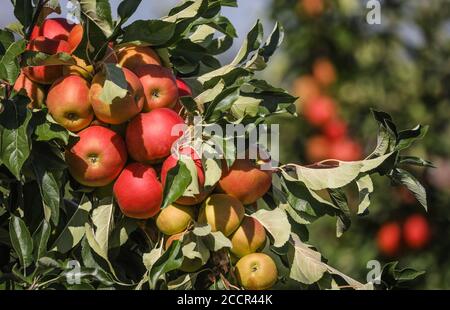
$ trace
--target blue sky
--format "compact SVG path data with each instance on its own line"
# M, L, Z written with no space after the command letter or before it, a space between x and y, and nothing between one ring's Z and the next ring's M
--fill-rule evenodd
M262 20L264 25L265 33L269 34L274 23L268 19L265 13L270 4L270 0L238 0L239 8L224 8L223 15L227 16L236 27L239 37L234 43L233 48L221 58L224 60L228 60L235 54L246 34L258 19ZM167 14L168 10L172 7L181 2L180 0L143 0L138 9L130 21L131 22L137 19L151 19L158 18ZM11 2L7 0L0 0L3 2L0 12L0 29L4 27L15 20L13 9ZM121 0L110 0L114 16L116 16L116 9ZM64 11L68 0L61 0L60 2Z

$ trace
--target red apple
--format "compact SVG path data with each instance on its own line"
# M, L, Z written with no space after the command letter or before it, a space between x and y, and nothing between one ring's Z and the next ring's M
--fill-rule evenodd
M28 107L33 108L40 108L44 105L45 93L42 87L38 84L29 79L24 73L20 73L20 74L15 83L13 88L17 93L22 89L24 89L26 93L30 100Z
M429 225L427 219L423 215L419 214L415 214L408 217L404 223L403 228L403 235L405 243L407 246L413 249L421 249L427 245L429 241L430 237L430 230Z
M307 102L315 98L319 97L321 92L320 87L315 78L309 75L305 75L298 78L294 81L293 86L293 93L301 99L296 102Z
M103 72L98 73L93 79L89 94L90 100L96 117L100 120L106 123L115 125L123 123L134 117L142 110L145 100L144 94L141 82L135 74L126 68L122 68L128 85L128 94L123 98L116 97L112 103L105 102L100 98L106 78Z
M314 62L313 67L313 74L316 80L322 85L326 87L332 84L336 79L336 72L334 67L330 60L326 58L319 58Z
M34 26L30 39L32 40L39 36L42 36L49 39L67 41L71 47L71 51L73 51L77 48L81 41L83 36L83 27L79 24L69 23L66 19L62 18L49 18L45 19L41 26Z
M205 199L209 192L204 189L205 177L201 159L199 157L193 149L189 147L190 148L183 148L179 153L184 155L189 156L193 159L196 166L198 181L199 190L199 194L196 194L194 197L184 196L181 197L175 202L181 205L193 205L197 204L201 202ZM164 186L168 171L177 165L178 159L178 154L173 154L164 161L162 166L161 173L161 181Z
M178 89L178 93L179 97L189 96L193 96L192 91L188 84L183 80L180 78L176 78L176 81ZM183 107L182 103L178 99L173 110L179 113Z
M325 125L323 129L324 134L331 140L335 140L343 138L347 135L347 124L342 120L338 119L334 119L325 124Z
M119 50L118 55L119 65L128 69L134 72L138 68L144 65L150 64L157 65L161 65L161 61L157 53L153 51L150 47L144 46L129 46L131 47L126 47Z
M27 76L29 78L35 82L42 84L51 84L63 75L63 65L48 65L46 66L41 66L27 67L23 68L23 71ZM68 42L65 41L49 39L42 36L39 36L30 42L27 48L32 51L42 52L48 54L55 54L60 52L71 53L71 48Z
M331 120L336 116L336 105L333 99L325 96L319 97L306 102L303 107L303 113L308 122L316 126L321 126L325 124Z
M222 176L218 184L219 191L221 191L237 198L245 205L254 203L266 193L270 189L272 182L272 170L262 170L258 164L249 159L236 159L231 168L228 168L224 165Z
M134 71L139 78L143 87L146 100L143 110L146 112L159 108L173 108L178 100L178 89L175 78L171 70L161 66L149 64L138 67Z
M125 168L115 182L113 189L114 195L122 212L128 217L140 219L147 219L157 214L160 210L163 199L163 188L160 182L158 181L156 171L150 166L139 163L132 163L125 167Z
M330 141L324 136L320 135L316 135L309 138L306 142L306 157L309 163L315 163L330 158Z
M48 111L59 124L71 131L78 131L88 126L94 118L94 116L89 98L89 85L87 81L78 75L68 75L57 80L51 87L48 93L47 102Z
M159 162L170 155L172 145L183 133L177 129L183 129L184 120L178 114L172 110L167 108L160 108L147 113L141 113L131 120L127 127L126 134L126 142L129 154L136 161L147 163L154 163Z
M330 151L329 158L334 159L345 161L354 161L362 159L362 150L360 145L355 141L350 138L345 137L342 139L336 140L331 142L330 147Z
M80 139L69 149L65 153L65 157L69 172L76 181L86 186L97 187L105 186L114 180L121 172L126 162L127 158L126 146L121 136L109 129L101 126L92 126L83 130L78 134Z
M395 222L384 223L377 233L377 242L380 252L387 256L395 256L398 252L400 247L401 239L401 229L399 224Z

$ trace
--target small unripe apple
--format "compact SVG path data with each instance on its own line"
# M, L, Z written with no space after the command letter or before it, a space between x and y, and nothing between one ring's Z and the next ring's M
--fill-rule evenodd
M184 231L194 219L195 213L194 207L190 206L184 206L175 204L171 204L165 208L160 211L156 217L156 224L159 230L163 233L167 235L173 235Z
M81 130L90 124L94 117L93 111L89 99L89 85L87 81L78 75L67 75L57 80L50 88L46 101L49 112L58 123L67 129L75 132Z
M143 109L146 112L159 108L173 108L178 100L178 89L174 75L169 69L158 65L148 64L150 65L145 65L135 68L135 72L142 84L146 100Z
M395 222L384 223L377 233L377 244L380 252L387 256L395 256L398 252L400 247L401 239L401 229L399 224Z
M408 217L403 225L403 236L405 243L409 248L418 250L424 248L428 243L430 239L430 232L429 223L423 215L419 214L415 214Z
M209 224L212 231L221 231L226 236L231 235L239 226L244 216L245 211L243 205L237 198L224 194L211 194L203 203L199 215L198 222L202 224Z
M79 139L73 146L66 150L65 155L65 159L70 173L76 181L86 186L95 187L105 186L115 180L122 170L126 162L127 158L126 146L121 136L109 129L101 126L93 126L85 129L78 133Z
M181 136L183 132L176 129L183 129L184 120L178 114L172 110L167 108L160 108L147 113L140 113L128 123L126 134L126 142L129 154L134 160L145 163L156 163L161 161L170 155L173 143Z
M24 73L20 73L20 74L15 83L13 89L17 92L24 88L26 93L30 100L28 107L32 109L35 108L40 108L44 105L45 93L42 87L38 84L29 79Z
M242 257L248 254L256 252L259 249L264 246L266 238L266 233L264 228L262 224L257 220L255 218L246 216L242 221L239 227L233 234L231 238L232 245L231 252L238 257Z
M129 46L131 47L126 47L122 49L118 52L117 56L119 60L119 65L128 69L134 72L138 68L145 65L150 64L157 65L161 65L161 61L157 53L153 51L150 47L144 46Z
M131 163L125 167L115 182L113 189L114 195L121 210L128 217L140 219L147 219L156 215L160 210L161 204L163 200L163 189L161 183L158 181L156 171L150 166L139 163Z
M236 159L231 168L228 168L224 165L222 176L218 184L218 189L220 191L237 198L245 205L254 203L255 202L267 193L271 186L272 182L272 170L263 170L256 163L249 159Z
M266 254L262 253L252 253L243 257L237 262L235 271L238 281L242 287L248 290L263 290L270 289L276 282L278 277L278 273L276 265L272 258Z
M142 85L137 76L132 72L126 68L122 68L126 80L128 84L128 92L124 98L115 98L112 103L104 102L100 97L102 93L106 77L103 72L98 73L93 79L89 94L90 100L96 117L103 122L117 125L125 122L137 115L142 110L145 100Z

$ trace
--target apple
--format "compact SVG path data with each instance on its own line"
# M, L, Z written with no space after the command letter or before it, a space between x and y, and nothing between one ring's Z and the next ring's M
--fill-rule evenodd
M406 220L403 225L403 236L405 243L409 248L418 250L424 248L428 243L430 239L430 231L429 224L427 220L423 215L419 214L410 215Z
M310 17L316 17L322 14L324 10L324 5L323 0L299 0L299 4L300 8L305 14L306 15Z
M132 218L143 219L147 219L156 215L160 210L163 199L163 188L160 182L158 181L156 172L153 167L139 163L131 163L121 172L114 185L113 189L114 195L119 206L124 215Z
M191 157L195 163L197 174L199 190L199 193L193 197L185 196L180 197L176 202L182 205L194 205L199 203L203 201L209 193L204 187L205 180L205 176L201 160L196 153L192 148L188 147L189 148L183 148L179 153ZM163 163L161 171L161 180L163 185L165 185L165 181L168 173L172 168L176 166L179 158L177 154L171 154Z
M223 169L222 176L218 184L218 189L220 191L237 198L245 205L254 203L263 196L270 189L272 182L272 170L262 170L259 165L249 159L236 159L231 168L227 168L224 164Z
M330 146L330 151L329 158L334 159L345 161L354 161L362 159L362 150L360 144L348 137L344 137L344 138L337 140L331 142L329 148Z
M42 36L46 38L56 40L60 40L68 42L71 47L71 52L73 52L78 46L81 43L83 35L83 29L82 25L73 23L69 23L67 19L61 18L48 18L43 21L42 25L34 27L30 39L32 40L39 36Z
M401 229L399 224L395 222L389 222L382 225L377 234L377 244L380 251L382 253L386 256L395 256L398 252L400 247L401 239Z
M307 139L306 144L306 158L309 163L315 163L330 158L330 141L325 136L321 135L316 135Z
M136 161L147 163L156 163L161 161L170 155L172 145L182 134L176 126L182 126L185 122L177 113L170 109L166 108L160 108L147 113L140 113L128 123L126 134L126 142L129 154Z
M236 265L235 270L238 281L242 287L248 290L263 290L270 289L276 282L278 277L278 273L276 265L272 258L266 254L262 253L252 253L241 258Z
M167 235L173 235L181 232L185 230L194 219L195 213L194 207L190 206L184 206L175 204L171 204L165 208L160 211L156 217L156 224L159 230L163 233Z
M79 139L76 143L66 150L65 155L65 159L70 173L76 181L83 185L93 187L99 187L104 186L115 180L122 170L126 162L127 158L126 146L122 138L112 130L101 126L91 126L78 133Z
M184 256L182 264L179 270L190 273L195 272L201 268L202 266L202 262L200 258L196 258L192 259L185 257ZM165 246L165 251L169 248L173 241L177 240L181 240L184 234L184 232L170 236L166 241Z
M89 85L87 81L78 75L67 75L57 80L51 87L46 100L48 111L57 122L68 130L75 132L81 130L90 124L94 117L91 105L89 99Z
M94 67L93 66L88 64L85 60L75 56L72 56L76 63L76 65L64 66L63 69L63 76L71 74L74 75L78 75L86 79L91 79L91 75L94 71Z
M231 238L232 245L231 252L238 257L242 257L248 254L253 253L264 246L266 238L266 233L264 228L262 224L257 220L255 218L246 216L242 221L239 227L233 234Z
M117 56L119 61L119 65L123 67L127 68L132 71L144 65L150 64L157 65L161 65L161 61L157 53L153 51L150 47L144 46L129 46L131 47L126 47L120 50L119 51Z
M20 73L13 87L16 92L18 92L22 89L24 89L26 93L30 100L28 107L33 109L34 108L40 108L44 105L45 93L42 87L38 84L29 79L24 73Z
M178 77L177 76L176 81L178 89L178 93L179 97L190 96L194 95L193 94L191 89L189 85L182 79ZM173 108L174 112L175 110L178 114L182 110L183 106L180 100L178 100Z
M89 94L90 100L96 117L100 120L106 123L115 125L123 123L129 120L138 114L142 109L144 105L145 99L142 85L137 76L132 72L126 68L122 68L126 80L128 84L128 94L123 98L116 97L111 104L103 101L100 97L103 89L106 78L105 73L101 72L95 75L93 79Z
M335 118L336 114L336 105L333 99L326 96L322 96L308 101L304 103L303 108L303 113L307 121L311 124L316 126L320 126L324 125L334 118Z
M326 58L318 58L313 64L313 74L316 80L322 85L326 87L329 86L336 81L336 72L334 67L330 60Z
M146 100L143 111L147 112L159 108L173 108L178 100L178 89L175 78L175 77L170 69L157 65L150 64L137 67L134 71L142 83Z
M342 120L337 118L330 121L324 125L323 130L324 133L326 137L327 137L331 140L336 140L344 138L347 134L347 124Z
M63 75L63 65L48 65L46 66L37 66L27 67L23 68L23 71L27 77L37 83L44 84L51 84ZM32 40L31 40L27 48L28 50L46 53L47 54L55 54L60 52L71 53L71 48L68 42L65 41L49 39L42 36L40 36Z
M296 96L300 97L300 100L297 102L307 102L311 100L320 96L321 92L319 85L313 76L309 75L305 75L296 79L293 84L293 91Z
M211 194L203 203L199 215L198 222L202 224L208 223L210 225L213 232L220 231L226 236L231 235L239 226L244 216L244 208L241 202L237 198L224 194Z

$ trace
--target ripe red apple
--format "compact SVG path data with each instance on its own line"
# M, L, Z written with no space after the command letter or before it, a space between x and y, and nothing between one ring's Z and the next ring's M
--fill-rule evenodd
M183 80L182 79L177 77L176 80L177 85L178 89L178 93L179 97L189 96L193 96L192 91L188 84ZM183 106L180 100L177 100L177 101L173 109L175 111L178 113L180 113L180 112L183 107Z
M199 189L199 193L193 197L185 196L180 197L176 202L181 205L194 205L202 202L210 192L204 189L205 177L201 159L192 148L188 147L189 148L183 148L179 153L184 155L189 156L193 159L196 166L198 182ZM166 176L170 169L176 166L179 157L178 154L173 154L164 161L162 166L161 173L161 181L164 186L165 184Z
M325 136L321 135L317 135L309 138L306 142L306 157L309 163L315 163L330 158L330 141Z
M160 108L147 113L141 113L131 120L127 127L126 134L126 142L129 154L136 161L147 163L154 163L159 162L170 155L172 144L183 134L177 130L185 122L177 113L170 109L166 108Z
M63 65L48 65L46 66L41 66L27 67L23 68L23 71L27 76L29 78L35 82L42 84L51 84L63 75ZM42 36L40 36L32 40L31 40L27 48L28 50L46 53L47 54L55 54L60 52L71 53L71 48L68 42L65 41L49 39Z
M156 225L160 231L166 235L173 235L185 231L189 225L194 219L195 213L195 208L191 206L184 206L175 204L171 204L165 208L160 211L157 215L155 221L156 221Z
M362 150L360 144L350 138L345 137L342 139L336 140L331 142L330 147L330 152L329 157L332 159L336 159L344 161L354 161L362 159Z
M45 19L41 26L34 26L30 39L32 40L39 36L42 36L49 39L60 40L68 42L71 48L71 51L73 51L77 48L81 41L83 36L83 27L79 24L69 23L66 19L62 18L49 18Z
M327 123L331 120L336 117L336 105L333 99L325 96L322 96L308 101L304 103L303 109L303 113L308 122L316 126L321 126Z
M156 171L150 166L139 163L132 163L125 167L125 168L115 182L113 190L115 197L122 212L128 217L140 219L147 219L154 216L159 212L163 198L163 188L160 182L158 181Z
M347 125L343 120L339 119L334 119L325 124L325 125L323 129L324 134L331 140L335 140L343 138L347 135Z
M300 8L307 16L311 17L315 17L321 15L324 10L324 5L323 0L301 0L297 3L299 3Z
M400 247L401 239L401 229L399 224L395 222L389 222L382 225L377 234L377 244L380 252L387 256L395 256L398 252Z
M90 124L94 117L91 105L89 99L89 85L87 81L78 75L67 75L57 80L51 87L48 93L47 102L48 111L59 124L71 131L78 131L86 127Z
M336 78L336 72L334 67L330 60L326 58L319 58L314 62L313 67L313 74L317 81L322 85L326 87L331 85L331 84L335 82Z
M116 97L111 104L105 102L100 98L106 78L105 74L102 72L98 73L93 79L89 94L90 100L96 117L103 122L111 124L120 124L125 122L137 115L142 110L145 100L142 85L137 76L132 72L126 68L122 68L128 85L128 94L123 98Z
M213 194L207 198L203 203L199 215L198 222L202 224L208 223L211 227L211 231L221 231L226 236L231 235L239 226L244 216L244 208L241 202L234 197L224 194Z
M178 100L178 89L175 78L175 77L170 69L158 65L150 64L141 66L135 68L135 72L142 84L146 100L143 110L146 112L159 108L173 108Z
M85 129L78 133L80 139L70 148L66 150L65 157L69 172L74 178L78 182L86 186L97 187L105 186L114 180L121 172L126 162L127 158L126 146L122 138L112 130L101 126L93 126Z
M258 164L249 159L236 159L231 168L228 168L224 165L221 179L218 184L218 189L220 191L237 198L245 205L254 203L266 193L270 189L272 182L272 170L262 170Z
M319 97L321 92L319 84L317 82L313 76L307 75L305 75L300 77L295 80L293 86L293 93L301 99L297 101L299 102L307 102L315 98Z
M424 248L428 243L430 239L430 231L429 224L427 220L423 215L419 214L415 214L408 217L404 223L403 228L403 236L405 243L409 248L418 250Z
M153 51L150 47L144 46L131 46L121 49L118 53L119 65L128 69L134 72L138 68L144 65L150 64L157 65L161 65L161 61L157 53Z
M20 73L13 87L13 88L17 93L22 89L24 89L26 93L30 100L28 107L33 109L34 108L40 108L44 105L45 94L43 88L38 84L29 79L24 73Z
M255 218L246 216L242 221L239 227L233 234L231 238L232 245L231 252L238 257L242 257L248 254L256 252L259 249L263 247L266 240L266 233L264 228L262 224L257 220Z
M263 290L270 289L276 282L278 277L278 273L276 265L272 258L266 254L262 253L252 253L243 257L237 262L235 271L238 281L242 287L248 290Z

